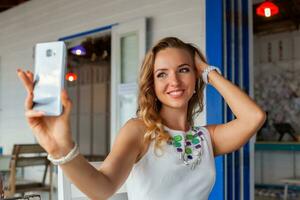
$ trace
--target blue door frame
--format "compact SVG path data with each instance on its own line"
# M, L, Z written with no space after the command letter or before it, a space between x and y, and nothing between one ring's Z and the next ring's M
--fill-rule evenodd
M206 0L206 51L208 62L212 65L218 66L225 77L243 89L246 93L250 94L249 63L249 0ZM215 158L217 176L215 185L209 199L212 200L249 200L254 198L251 192L251 183L250 179L252 178L250 169L251 159L250 144L248 143L239 150L223 156L219 156ZM235 118L221 96L212 86L208 85L206 91L207 124L214 124L225 123Z

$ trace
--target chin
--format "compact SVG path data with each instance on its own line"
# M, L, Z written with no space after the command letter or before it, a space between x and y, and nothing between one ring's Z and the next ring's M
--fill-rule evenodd
M167 103L169 104L164 104L165 106L173 109L180 109L187 108L187 104L185 103Z
M165 97L167 98L163 98L163 101L160 100L163 105L164 106L174 109L180 109L187 108L188 106L189 98L185 97L184 98L180 98L174 99L176 98L171 98Z

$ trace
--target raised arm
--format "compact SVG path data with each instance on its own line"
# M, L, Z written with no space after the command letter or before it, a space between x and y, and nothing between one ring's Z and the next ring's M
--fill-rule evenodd
M208 75L208 80L211 85L220 93L232 111L236 118L228 123L215 125L208 125L207 127L211 135L214 151L215 156L228 153L234 151L238 149L246 143L256 132L263 124L266 118L266 114L253 100L238 87L225 78L216 71L211 71ZM199 74L200 75L202 70L204 70L208 66L206 63L202 62L200 58L196 56L195 60Z
M89 198L97 200L102 199L106 199L114 194L121 186L127 178L137 158L141 148L142 134L144 130L141 127L138 122L134 120L130 120L121 130L113 146L112 150L100 167L98 171L90 165L85 159L82 155L80 155L70 162L60 166L66 175L82 192L86 194Z
M129 120L120 131L111 152L98 170L91 166L85 158L80 154L70 161L60 166L68 178L84 193L91 199L106 199L114 194L117 190L124 182L129 174L140 152L144 130L142 124L139 120ZM28 94L25 102L26 118L31 129L40 145L55 159L65 156L73 148L74 144L71 135L70 123L71 102L66 92L62 92L62 102L64 109L61 116L55 117L44 116L42 112L35 111L32 109L33 103L33 75L30 71L24 72L18 69L18 75L26 89Z

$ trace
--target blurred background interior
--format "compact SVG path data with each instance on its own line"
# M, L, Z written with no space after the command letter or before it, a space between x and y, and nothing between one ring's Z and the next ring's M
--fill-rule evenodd
M0 98L0 174L3 180L3 186L7 196L22 196L30 194L40 194L42 199L67 199L57 192L66 179L62 174L59 178L59 170L47 161L45 152L36 144L24 119L22 107L25 93L16 79L15 71L7 68L28 68L32 63L32 46L38 42L53 40L64 40L68 49L68 57L66 77L66 87L74 105L71 117L73 139L78 142L82 154L90 161L102 161L107 156L116 133L120 126L135 113L138 66L147 48L161 37L175 35L186 41L198 44L201 49L205 49L205 4L205 0L194 0L188 3L176 0L150 1L123 0L105 1L79 1L0 0L0 78L1 91ZM266 1L262 0L234 1L227 0L223 2L225 24L232 27L236 26L241 29L242 25L237 16L249 17L250 43L249 47L250 57L249 78L250 94L267 113L267 120L262 128L253 139L253 147L247 155L252 156L250 167L253 171L249 187L243 184L245 177L237 179L236 162L240 163L242 151L224 157L227 175L224 198L230 200L245 199L300 199L300 48L300 0L278 0ZM206 112L198 117L197 124L206 124ZM239 15L246 1L249 11L247 16ZM236 45L236 51L244 51L240 46ZM248 197L244 190L245 186L249 188ZM240 38L232 41L239 43ZM227 34L223 37L235 37ZM141 21L137 18L148 18ZM76 190L70 187L67 191ZM125 199L121 196L114 199ZM17 52L17 58L12 52ZM227 51L227 56L232 55ZM238 165L243 168L243 164Z

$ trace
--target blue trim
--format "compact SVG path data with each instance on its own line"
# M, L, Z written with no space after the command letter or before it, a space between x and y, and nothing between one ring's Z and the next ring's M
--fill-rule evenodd
M233 200L233 171L234 166L232 165L233 163L233 153L229 153L227 156L227 166L225 166L227 169L227 198L229 200Z
M242 23L242 29L243 35L242 39L243 45L243 66L244 70L243 77L243 83L244 89L249 95L250 91L249 84L250 84L249 75L250 74L249 67L249 23L248 19L249 15L248 6L248 0L243 0L242 3L242 10L243 14Z
M231 27L231 7L230 0L226 0L226 9L225 7L226 13L226 44L227 62L226 64L227 68L227 79L231 80L232 72L232 57L231 52L232 54L231 47ZM228 115L227 118L229 122L232 118L232 117Z
M250 83L249 76L250 73L249 68L249 20L248 22L249 14L249 5L248 0L242 0L242 30L242 36L243 48L242 52L243 60L243 85L245 92L249 94L250 93L250 89L249 87ZM250 193L251 183L250 179L254 177L250 177L250 146L249 141L244 147L244 164L243 162L244 167L243 171L244 177L244 200L250 200Z
M235 182L234 186L235 190L235 196L234 194L235 198L233 199L237 200L240 200L240 183L241 185L240 177L241 179L240 174L240 169L241 171L240 167L241 163L240 162L240 154L239 150L238 150L234 152L234 166L235 164L234 168L235 168L234 172Z
M232 16L231 7L231 3L230 5L231 0L227 0L226 3L226 17L227 15L226 24L226 44L227 62L226 64L227 68L227 78L228 80L232 80L232 73L233 75L232 68L232 55L231 42L231 38L233 33L231 31L231 22ZM230 121L234 118L233 117L232 113L228 105L226 105L227 109L226 116L227 114L227 121Z
M239 28L238 13L239 15L238 8L238 0L234 0L233 5L233 21L234 27L233 25L234 43L233 49L234 53L234 67L233 65L234 71L234 82L236 85L240 85L239 75L240 67L241 67L239 61L241 56L239 50L239 38L240 34L239 32ZM234 152L234 189L235 187L234 194L235 200L240 200L240 179L241 181L240 172L241 169L240 164L241 166L240 159L240 154L239 150L238 150ZM232 115L234 114L231 111Z
M209 63L213 65L220 66L222 71L224 71L222 67L223 59L226 59L225 63L227 71L226 77L238 85L242 85L245 92L249 94L249 24L248 19L249 15L248 8L248 0L228 0L224 1L220 0L206 0L206 50ZM239 200L242 195L244 199L245 200L250 200L250 148L250 144L248 143L243 147L243 152L237 151L227 155L227 166L224 165L224 156L217 157L216 159L217 180L209 199L225 199L224 192L224 184L227 184L227 194L226 198L229 200ZM227 121L231 121L234 117L229 107L227 105L225 111L222 110L223 100L222 98L213 87L208 86L206 91L207 103L207 124L224 123L224 114L227 118ZM240 190L241 178L240 176L242 164L243 166L243 186L244 184L243 195ZM240 30L238 13L242 12L242 33ZM227 168L227 180L224 180L224 171L225 167ZM243 79L241 80L238 73L243 69ZM226 30L226 38L223 38L223 27ZM242 52L239 51L240 42L243 44ZM223 13L224 11L227 19L223 20ZM238 6L241 1L242 9L240 10ZM240 156L243 156L243 163L240 162ZM240 65L240 59L244 60L241 67ZM226 51L226 58L224 58L224 50ZM223 10L223 2L225 5L225 10ZM241 41L239 40L239 37L243 37ZM226 49L222 48L224 43ZM222 41L224 39L227 41Z
M240 56L239 51L239 32L238 15L239 11L238 10L238 0L234 0L234 12L233 10L234 16L234 36L234 71L235 69L234 76L234 83L237 85L239 85L240 82L239 77L239 71L241 66L238 65L240 64L239 62L241 54Z
M82 32L67 36L59 38L59 39L57 40L62 41L68 40L80 37L87 35L88 35L99 32L112 29L113 26L117 25L117 23L114 24L105 26L97 28Z
M250 200L250 177L250 147L249 142L245 145L244 146L243 150L244 161L243 166L244 164L244 170L243 168L244 174L244 200Z
M231 40L232 35L231 28L231 21L232 17L231 6L231 2L230 0L226 0L225 10L226 14L226 24L225 28L226 34L226 58L227 56L226 62L227 72L226 76L228 80L232 80L232 61ZM233 200L233 195L234 187L233 182L234 184L233 177L234 170L233 159L233 153L229 153L228 155L227 153L227 166L225 166L227 169L227 182L226 180L227 188L227 199L229 200ZM232 114L230 109L228 105L226 103L226 112L227 122L232 120Z
M223 0L206 0L206 50L208 61L211 65L219 66L221 71L223 71L223 7ZM223 100L220 94L212 87L208 86L206 90L207 116L207 123L210 124L223 123L223 110L222 106L223 104ZM216 182L212 191L210 195L209 199L213 200L218 199L224 199L224 156L220 156L215 159L216 165L216 171L217 175Z

